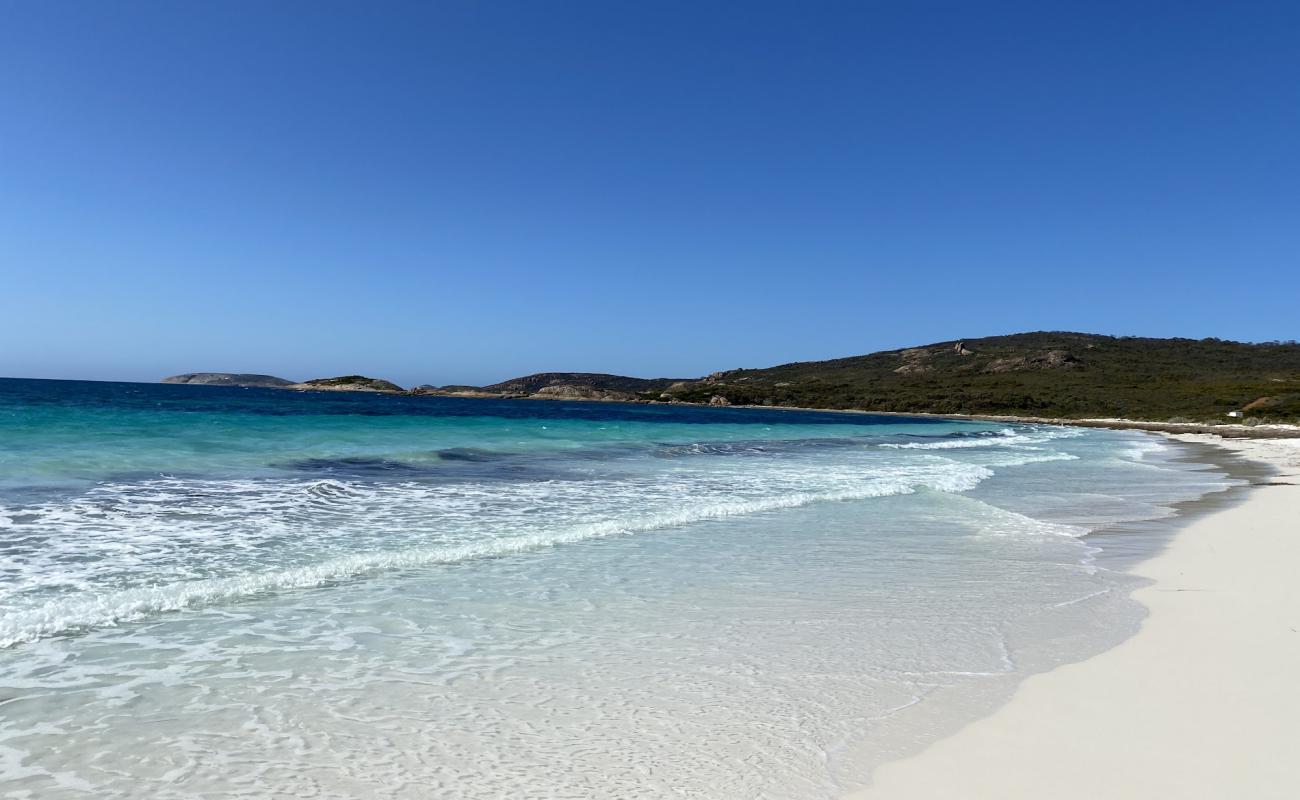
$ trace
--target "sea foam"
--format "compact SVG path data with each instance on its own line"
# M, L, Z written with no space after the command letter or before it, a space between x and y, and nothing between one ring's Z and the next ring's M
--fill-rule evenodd
M795 491L746 499L687 503L651 514L639 514L630 506L625 516L550 529L542 519L536 531L481 538L467 543L348 554L296 567L103 591L89 586L71 595L50 598L33 607L0 612L0 647L7 647L55 635L113 625L158 614L283 591L313 588L374 573L511 555L595 539L655 531L704 521L796 508L822 502L858 500L910 493L921 487L943 492L965 492L993 474L987 467L936 460L923 466L899 467L892 476L840 482L838 486L817 491ZM367 490L331 479L296 485L292 490L319 500L327 506L360 502ZM166 490L149 499L211 497L211 484L200 491L173 480ZM100 505L85 514L103 521L114 517L130 526L132 515ZM239 481L223 488L246 499L259 488L256 482ZM70 522L66 509L46 512L48 521ZM405 504L418 504L423 487L406 487L412 491ZM137 530L135 541L152 538L152 534ZM191 503L185 513L199 510Z

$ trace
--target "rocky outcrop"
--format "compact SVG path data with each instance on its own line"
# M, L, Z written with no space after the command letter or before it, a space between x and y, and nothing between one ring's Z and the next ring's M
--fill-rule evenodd
M954 352L958 355L963 356L974 355L976 352L966 347L964 341L957 341L954 347Z
M1017 357L997 359L984 368L984 372L995 373L1028 370L1040 370L1071 369L1083 366L1082 362L1072 354L1064 350L1052 350L1036 354Z
M725 382L727 378L731 375L732 371L719 371L710 374L698 381L698 384L710 386Z
M331 378L320 378L289 385L282 388L310 391L368 392L396 394L405 392L401 387L388 381L357 375L350 375Z
M626 392L604 389L586 385L553 385L540 388L530 396L537 399L548 399L591 400L625 402L635 401L639 399L637 395Z
M908 375L915 374L922 374L933 370L928 361L930 354L925 348L909 348L898 353L904 362L892 371L898 374Z
M433 396L479 398L499 398L517 396L506 393L485 390L479 387L464 385L449 385L441 387L425 384L413 388L406 393L417 396Z
M583 384L564 384L560 383L538 386L534 392L520 391L518 384L508 382L494 386L516 387L514 390L456 385L439 387L427 385L416 387L407 393L413 395L471 398L519 399L608 401L615 402L633 402L642 401L642 397L633 393Z
M162 378L162 383L200 385L268 388L283 388L293 385L293 381L270 375L256 374L200 372L183 374Z
M733 404L724 396L719 395L713 395L709 401L709 405L714 406L729 406Z

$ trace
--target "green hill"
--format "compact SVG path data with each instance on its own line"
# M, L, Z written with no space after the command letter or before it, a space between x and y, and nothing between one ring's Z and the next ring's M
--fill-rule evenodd
M1117 417L1146 420L1224 421L1226 412L1244 409L1245 417L1267 422L1300 420L1300 346L1296 342L1252 344L1210 339L1197 340L1120 337L1064 332L1036 332L947 342L827 361L794 363L762 369L736 369L667 389L666 395L681 401L727 403L904 412L998 414L1072 418Z

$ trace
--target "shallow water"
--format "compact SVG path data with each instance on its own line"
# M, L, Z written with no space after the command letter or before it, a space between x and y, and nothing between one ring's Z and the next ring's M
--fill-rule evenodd
M1223 473L1177 460L1170 446L1138 433L787 411L294 393L209 387L0 380L0 790L17 797L220 797L832 797L865 779L869 766L931 738L1003 694L1025 672L1097 650L1132 629L1142 610L1125 599L1134 579L1105 568L1084 533L1118 522L1165 517L1171 505L1230 485Z

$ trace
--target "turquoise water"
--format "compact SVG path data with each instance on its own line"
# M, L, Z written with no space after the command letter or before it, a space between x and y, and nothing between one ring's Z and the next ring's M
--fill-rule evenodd
M1125 597L1133 579L1108 569L1085 534L1105 524L1167 516L1170 504L1229 486L1222 473L1183 462L1169 445L1139 433L766 410L345 395L206 387L2 380L0 392L0 791L18 797L833 797L864 780L869 766L918 746L994 702L1024 673L1095 651L1128 632L1142 612Z

